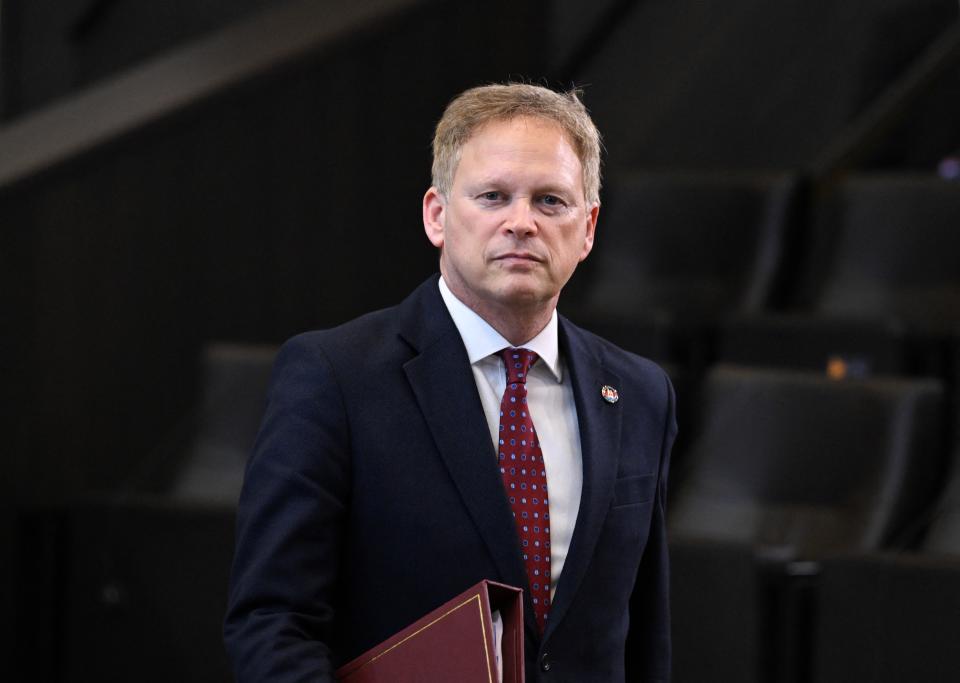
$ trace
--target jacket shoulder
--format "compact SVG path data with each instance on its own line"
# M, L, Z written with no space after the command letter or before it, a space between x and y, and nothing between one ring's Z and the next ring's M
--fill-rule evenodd
M396 344L397 332L397 307L392 307L365 314L357 318L331 328L315 330L299 333L282 344L278 358L324 356L335 362L356 357L375 358L382 354L386 346Z
M626 380L642 382L649 385L658 385L672 390L668 373L657 363L645 357L624 349L598 335L578 326L562 317L562 328L568 337L570 346L584 348L595 355L600 364Z
M321 351L335 362L363 359L368 363L377 359L394 359L399 354L405 357L415 350L448 336L455 328L443 305L437 284L438 274L426 280L397 305L368 313L331 328L301 333L288 340L281 349L286 353L315 353Z

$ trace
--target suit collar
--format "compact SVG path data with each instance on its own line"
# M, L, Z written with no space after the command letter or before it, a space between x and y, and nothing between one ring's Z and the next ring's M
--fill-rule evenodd
M459 299L449 288L441 275L439 286L442 298L463 340L470 363L474 364L505 348L514 346L507 340L488 322ZM519 345L537 353L543 367L548 368L558 383L563 382L562 369L559 357L558 334L558 317L555 309L548 324L532 339Z

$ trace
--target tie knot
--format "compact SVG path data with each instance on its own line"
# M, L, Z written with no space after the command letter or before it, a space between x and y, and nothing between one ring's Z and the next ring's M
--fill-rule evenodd
M507 380L508 384L513 383L525 383L529 369L535 364L539 357L536 353L528 349L522 348L505 348L500 352L506 371Z

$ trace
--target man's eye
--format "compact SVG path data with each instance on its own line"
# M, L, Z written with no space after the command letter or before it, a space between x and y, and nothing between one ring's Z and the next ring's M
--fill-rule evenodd
M500 200L502 196L500 192L496 191L490 191L481 194L480 196L482 200L489 201L495 201Z
M553 195L543 195L542 201L549 206L561 206L563 203L561 199Z

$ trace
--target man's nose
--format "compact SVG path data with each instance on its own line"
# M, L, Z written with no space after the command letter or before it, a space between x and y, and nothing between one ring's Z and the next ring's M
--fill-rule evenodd
M509 208L510 213L505 224L506 230L518 237L526 237L536 233L538 228L534 209L531 198L521 197L517 197L511 204Z

